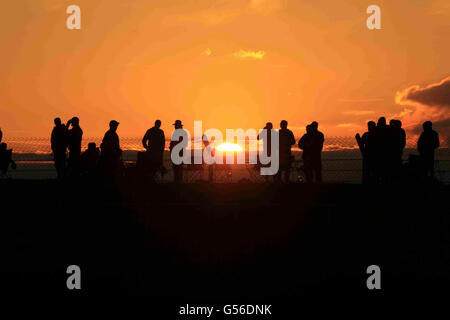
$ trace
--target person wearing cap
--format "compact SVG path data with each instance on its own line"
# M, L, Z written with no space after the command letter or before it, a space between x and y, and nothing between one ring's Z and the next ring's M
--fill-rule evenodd
M79 117L74 117L68 121L66 125L67 133L67 140L69 152L69 171L71 175L76 176L79 174L79 168L81 152L81 148L83 132L79 124ZM70 125L73 126L69 129Z
M174 172L174 182L178 184L182 183L183 177L183 164L175 165L177 164L172 163L173 168ZM177 141L175 141L171 140L169 148L170 152L172 152L172 150L175 146L181 142L182 142L182 137ZM175 130L180 129L182 130L183 126L181 120L176 120L173 124L175 128ZM180 154L181 158L183 155L183 151L181 151Z
M101 148L101 157L100 161L103 173L107 177L111 177L116 174L119 167L120 159L122 152L120 148L119 136L116 132L119 124L116 120L111 120L109 124L110 129L106 132L102 141Z

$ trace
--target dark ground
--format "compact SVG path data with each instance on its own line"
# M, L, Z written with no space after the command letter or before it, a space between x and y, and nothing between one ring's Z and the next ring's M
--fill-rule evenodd
M179 307L188 303L206 304L265 303L274 305L273 313L287 313L306 297L323 301L339 299L375 301L414 296L450 296L450 200L449 186L430 186L402 185L367 188L360 185L334 185L312 186L297 184L276 187L260 184L193 184L179 187L167 184L156 186L131 183L125 183L114 189L92 183L81 185L48 181L4 181L0 183L2 207L0 217L2 283L1 290L12 296L85 296L94 298L103 296L144 295L157 306L169 305L165 313L175 315ZM70 292L66 286L66 268L74 263L82 269L82 290ZM368 290L366 268L373 263L381 268L381 290Z

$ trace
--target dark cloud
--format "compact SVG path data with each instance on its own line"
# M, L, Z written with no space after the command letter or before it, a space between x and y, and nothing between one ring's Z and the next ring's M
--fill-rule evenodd
M439 135L441 144L441 148L444 147L450 148L450 116L449 118L441 119L443 120L432 121L433 125L433 130L437 131ZM423 131L422 124L418 124L412 128L410 132L413 134L418 135Z
M401 105L410 104L419 104L427 106L441 107L450 108L450 76L437 83L431 84L423 88L417 85L408 88L396 94L396 102Z
M433 121L433 129L437 131L448 131L448 130L450 127L450 118L446 118L446 119L435 121ZM423 131L422 124L417 124L412 130L413 133L415 134L419 134Z

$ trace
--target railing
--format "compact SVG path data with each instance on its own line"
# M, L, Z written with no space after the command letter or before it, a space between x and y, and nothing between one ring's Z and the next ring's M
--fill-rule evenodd
M326 137L322 158L323 168L323 182L354 183L361 183L362 159L353 137ZM13 151L13 158L17 164L17 170L8 172L12 178L21 179L43 179L54 178L56 174L53 164L49 138L12 138L4 140ZM450 183L450 149L445 147L437 150L436 155L436 178L445 183ZM143 150L140 138L121 138L121 147L124 151L123 160L132 164L137 158L137 152ZM249 179L248 170L243 165L233 165L232 170L232 180ZM170 156L166 151L164 158L164 165L169 171L162 181L167 182L172 180ZM417 153L411 140L404 152L403 159L407 161L409 154ZM86 148L89 142L100 144L101 138L84 138L82 148ZM293 147L293 153L296 159L301 161L301 151ZM291 180L296 180L295 170L291 174ZM207 172L202 174L202 179L207 179Z

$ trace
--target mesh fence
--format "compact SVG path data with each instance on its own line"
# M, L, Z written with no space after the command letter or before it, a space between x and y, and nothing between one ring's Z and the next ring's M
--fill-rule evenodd
M322 154L323 170L323 178L324 182L357 183L361 182L362 158L354 137L329 136L325 138L324 150ZM50 145L50 138L14 138L4 139L9 148L13 148L13 158L17 164L16 171L10 170L9 175L14 178L21 179L43 179L56 177ZM447 146L447 141L441 141L442 147L436 151L436 175L439 180L445 183L450 183L450 150ZM137 151L144 151L140 137L121 137L120 142L123 152L123 159L127 165L133 165L137 158ZM250 171L251 169L243 165L233 165L229 174L235 182L241 179L255 177ZM406 162L410 154L417 154L415 141L409 140L403 154L403 158ZM102 138L83 137L82 150L87 148L88 143L94 142L99 146ZM298 164L301 164L301 152L297 147L293 147L293 153ZM164 154L164 164L167 169L171 169L170 155L168 151ZM173 173L169 173L163 180L171 181ZM291 179L297 180L295 169L291 174ZM199 179L207 178L207 172L200 174ZM166 150L170 141L166 140Z

